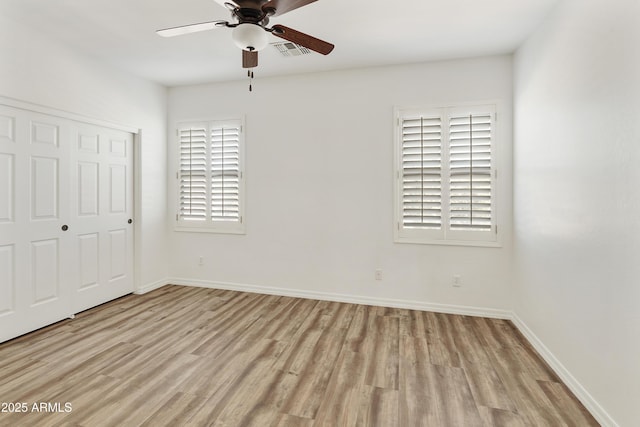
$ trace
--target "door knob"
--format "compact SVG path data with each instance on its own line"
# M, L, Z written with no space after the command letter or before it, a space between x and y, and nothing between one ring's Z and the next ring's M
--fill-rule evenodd
M63 230L61 231L67 231L69 227L67 226L69 225L64 224L66 225L62 225L61 229Z
M128 221L128 224L132 224L133 220L132 219L128 219L127 223Z

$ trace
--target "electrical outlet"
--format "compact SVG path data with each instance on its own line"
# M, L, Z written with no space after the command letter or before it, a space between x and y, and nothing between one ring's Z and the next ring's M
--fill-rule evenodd
M461 277L460 275L455 275L454 274L452 283L453 287L460 287L462 286L462 282Z
M381 269L377 269L376 271L375 269L375 280L380 281L382 280L382 275L383 273Z
M204 265L204 257L202 256L199 257L198 265Z

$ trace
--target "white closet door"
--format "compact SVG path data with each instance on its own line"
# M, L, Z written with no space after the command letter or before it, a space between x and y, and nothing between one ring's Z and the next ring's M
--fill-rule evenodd
M26 110L0 105L0 342L4 341L66 318L80 311L95 306L133 291L133 224L128 223L133 217L133 134Z
M78 252L77 273L74 289L74 312L78 312L129 293L133 292L133 137L130 133L89 125L79 124L74 135L73 157L75 166L72 170L73 176L72 180L77 183L77 190L73 194L74 236Z
M69 125L54 117L1 106L0 116L0 339L4 340L30 331L72 315L72 309L69 305L71 294L70 289L66 284L72 280L73 244L72 237L61 229L70 221L69 180L69 147L67 143L70 133Z

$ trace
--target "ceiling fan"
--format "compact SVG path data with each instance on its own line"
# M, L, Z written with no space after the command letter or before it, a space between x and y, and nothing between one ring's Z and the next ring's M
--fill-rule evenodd
M236 45L242 49L242 68L252 68L258 66L258 51L264 48L268 43L268 33L325 55L329 54L333 49L335 45L282 25L275 25L268 27L269 21L272 16L278 16L307 5L318 0L216 0L218 3L222 3L231 13L234 22L221 20L198 23L158 30L157 34L164 37L171 37L190 33L210 30L215 28L224 27L233 29L232 37Z

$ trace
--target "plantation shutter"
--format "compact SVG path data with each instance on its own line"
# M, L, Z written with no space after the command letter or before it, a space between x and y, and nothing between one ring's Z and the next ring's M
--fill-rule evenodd
M179 218L188 221L205 221L207 217L207 206L208 202L207 191L208 164L207 141L207 129L205 125L192 125L194 126L178 129L180 152L179 179Z
M422 117L402 118L401 131L401 138L402 212L402 224L404 228L423 228L440 229L442 225L442 123L440 116Z
M396 242L495 246L498 241L496 219L496 174L495 141L496 105L471 105L454 107L396 109L395 156L395 175L394 238Z
M219 126L213 126L211 130L211 217L213 221L240 221L240 157L240 125L224 124Z
M492 231L492 199L493 195L492 180L492 113L481 113L479 114L453 114L449 116L449 227L454 230Z
M202 231L244 234L243 211L243 191L244 187L242 165L244 142L242 131L242 120L213 121L201 123L179 123L178 128L178 135L180 154L180 162L177 177L179 181L179 206L176 218L178 230L183 229L189 231L196 229Z

